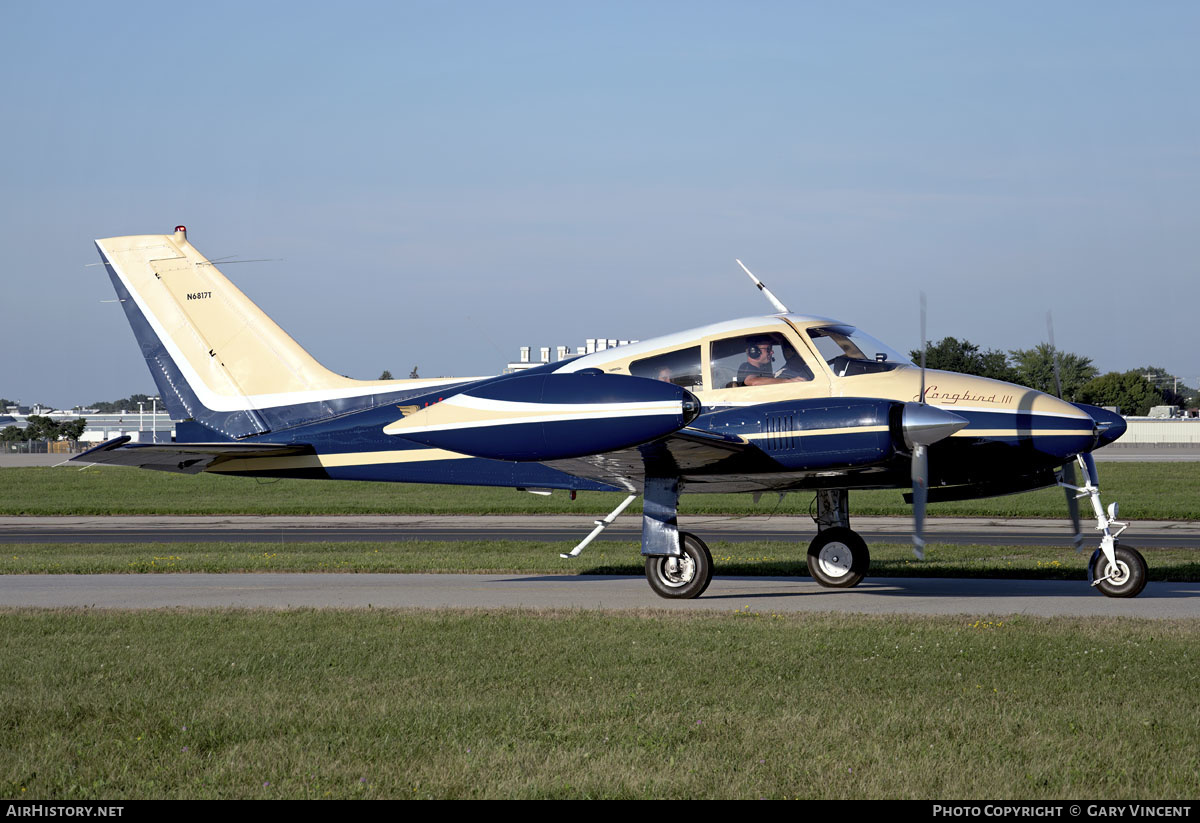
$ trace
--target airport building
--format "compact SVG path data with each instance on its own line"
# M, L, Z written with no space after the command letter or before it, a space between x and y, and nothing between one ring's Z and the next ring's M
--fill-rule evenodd
M584 345L575 347L573 352L569 346L561 345L553 347L555 357L551 360L552 347L546 346L538 348L539 356L537 360L532 359L533 347L523 346L519 348L519 359L514 362L509 362L504 369L503 373L507 374L535 367L544 364L561 361L572 357L588 354L638 342L637 340L631 340L607 338L587 338Z
M10 425L24 430L28 425L28 418L33 415L43 416L62 424L69 423L83 417L87 422L84 431L78 442L84 449L114 438L127 435L135 442L171 442L175 435L175 423L158 403L151 403L143 408L110 413L96 412L88 409L52 410L39 407L25 408L11 408L0 414L0 430ZM10 441L2 444L3 450L12 452L72 451L68 441L58 441L48 444L43 441Z

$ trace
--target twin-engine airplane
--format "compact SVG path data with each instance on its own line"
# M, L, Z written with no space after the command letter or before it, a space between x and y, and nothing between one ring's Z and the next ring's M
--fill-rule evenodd
M1092 451L1119 438L1127 426L1119 415L1012 384L949 372L929 371L852 326L834 320L791 313L751 274L778 313L718 323L495 377L361 381L339 376L322 367L193 247L181 225L172 235L130 236L95 242L176 428L176 443L143 445L121 436L74 458L82 462L126 465L172 472L454 484L622 492L626 498L569 556L574 556L640 494L644 498L642 549L652 590L667 598L697 598L711 581L713 563L704 541L676 527L680 493L815 491L817 534L808 548L808 569L822 586L854 587L869 569L865 540L850 528L848 489L913 488L916 554L921 557L925 502L1000 495L1057 484L1066 486L1079 531L1075 498L1089 497L1103 538L1088 567L1093 584L1108 596L1135 597L1146 584L1146 563L1135 550L1119 545L1115 506L1101 507ZM1084 473L1082 487L1062 473L1074 460Z

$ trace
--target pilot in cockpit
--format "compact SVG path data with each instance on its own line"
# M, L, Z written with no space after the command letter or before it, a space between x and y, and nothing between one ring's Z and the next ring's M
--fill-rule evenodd
M740 386L753 386L794 382L806 382L812 379L812 373L798 356L792 356L777 377L772 365L774 360L774 340L770 335L746 338L747 361L738 368L736 384Z

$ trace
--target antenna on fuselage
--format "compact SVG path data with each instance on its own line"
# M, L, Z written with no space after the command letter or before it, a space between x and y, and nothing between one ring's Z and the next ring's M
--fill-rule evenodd
M735 259L737 263L772 304L779 313L785 314L789 313L788 308L780 301L773 294L739 259Z

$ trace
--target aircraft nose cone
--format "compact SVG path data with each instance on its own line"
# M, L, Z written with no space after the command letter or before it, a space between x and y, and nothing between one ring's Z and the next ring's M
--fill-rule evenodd
M902 427L905 443L910 448L916 445L930 445L947 437L968 425L968 420L958 415L933 406L917 403L906 403L903 410Z
M1075 403L1074 406L1085 412L1092 417L1096 424L1097 438L1096 448L1109 444L1120 438L1127 431L1128 425L1124 418L1120 415L1103 408L1087 404Z

